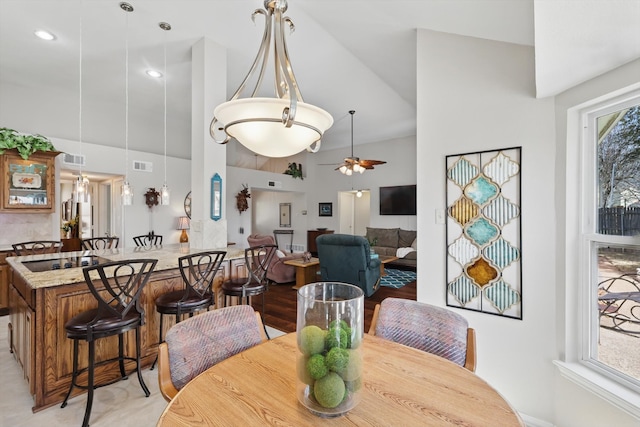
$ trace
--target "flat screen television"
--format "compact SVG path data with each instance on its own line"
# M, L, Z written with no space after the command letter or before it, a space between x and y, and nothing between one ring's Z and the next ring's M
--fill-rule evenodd
M380 215L416 215L416 185L405 185L399 186L380 187L379 191L380 209Z

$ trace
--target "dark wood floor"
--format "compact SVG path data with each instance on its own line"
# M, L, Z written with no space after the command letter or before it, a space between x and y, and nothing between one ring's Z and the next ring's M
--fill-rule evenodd
M293 284L280 284L276 285L271 285L265 297L265 313L264 320L265 324L279 330L286 332L295 332L296 328L297 304L297 291L293 288ZM395 289L387 287L381 287L370 297L365 299L365 313L364 332L368 332L372 317L375 305L381 302L384 298L391 297L395 297L416 300L416 280L399 289ZM257 311L261 311L261 298L253 298L253 306Z

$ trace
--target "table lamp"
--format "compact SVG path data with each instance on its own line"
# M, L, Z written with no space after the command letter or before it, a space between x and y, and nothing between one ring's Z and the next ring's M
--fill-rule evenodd
M184 216L180 217L179 217L177 229L182 231L182 233L180 237L180 243L184 243L188 242L188 235L186 230L190 229L189 228L189 221L188 217Z

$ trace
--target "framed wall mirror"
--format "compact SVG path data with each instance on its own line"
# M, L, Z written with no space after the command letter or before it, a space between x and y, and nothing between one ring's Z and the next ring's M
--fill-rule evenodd
M211 179L211 211L210 215L212 219L216 221L221 219L222 205L222 179L217 172Z
M280 203L279 206L279 226L282 227L291 227L291 203Z

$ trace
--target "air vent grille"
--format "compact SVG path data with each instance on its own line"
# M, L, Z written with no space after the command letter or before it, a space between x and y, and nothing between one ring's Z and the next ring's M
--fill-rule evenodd
M153 163L151 162L138 161L134 160L133 163L133 170L137 171L148 172L152 172L153 168Z
M85 155L73 154L68 153L64 153L63 155L62 162L67 165L85 166L85 162L86 158Z

